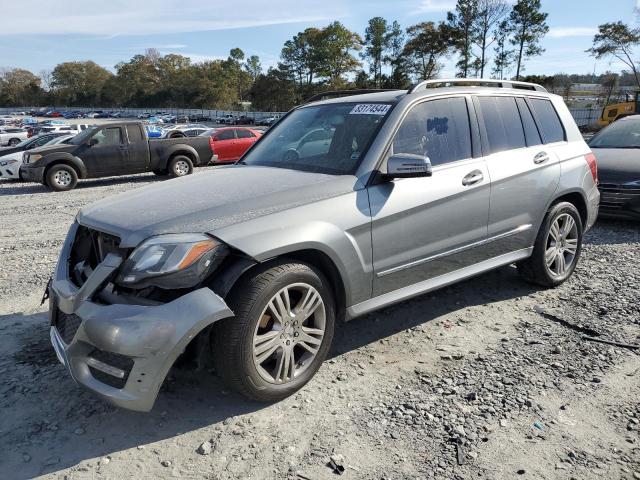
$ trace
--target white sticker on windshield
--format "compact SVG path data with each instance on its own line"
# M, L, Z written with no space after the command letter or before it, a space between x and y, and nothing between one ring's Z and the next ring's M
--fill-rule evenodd
M390 104L357 104L350 112L350 114L356 114L379 115L384 115L387 113L391 106Z

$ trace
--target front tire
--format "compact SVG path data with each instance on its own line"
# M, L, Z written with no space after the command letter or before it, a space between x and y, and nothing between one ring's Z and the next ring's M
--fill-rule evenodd
M572 274L578 262L581 251L583 234L583 227L580 215L575 206L567 201L553 205L547 214L538 233L533 252L531 257L517 264L519 273L528 281L546 287L555 287L567 280Z
M76 171L68 165L60 164L59 165L55 165L48 170L46 174L46 185L54 191L67 191L73 189L77 184L78 179Z
M8 144L9 146L13 146L18 145L21 141L21 140L17 138L13 138L9 140Z
M324 276L309 265L288 262L264 267L247 276L240 281L228 299L228 303L236 316L215 324L213 352L217 370L223 379L231 388L252 399L260 401L276 401L286 398L301 388L311 379L327 356L333 336L335 321L335 305L331 288Z
M177 155L169 162L168 171L171 176L176 177L180 177L185 176L193 172L193 165L192 161L188 157L181 155Z

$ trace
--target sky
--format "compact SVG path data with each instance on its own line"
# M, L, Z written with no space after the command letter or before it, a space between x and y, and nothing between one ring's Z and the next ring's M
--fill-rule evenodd
M420 22L442 20L455 5L455 0L270 0L224 0L88 0L20 1L0 0L0 67L18 67L28 69L35 73L51 69L58 63L65 61L91 60L113 71L115 65L148 48L156 48L162 53L176 53L190 57L194 62L227 57L231 48L239 47L248 55L258 55L266 68L277 63L283 43L298 32L310 26L323 27L336 19L363 36L368 19L379 15L390 21L398 20L404 28ZM586 53L598 25L610 21L623 20L637 27L638 19L633 7L640 7L640 0L542 0L542 10L549 14L547 22L551 29L541 44L546 50L542 56L530 59L525 64L525 74L584 73L600 73L607 70L620 71L625 65L613 60L595 60ZM441 77L454 76L455 57L446 61Z

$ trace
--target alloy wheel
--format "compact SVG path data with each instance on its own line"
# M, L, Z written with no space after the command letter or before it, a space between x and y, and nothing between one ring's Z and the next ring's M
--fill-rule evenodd
M326 315L325 306L321 296L315 288L305 283L296 283L287 286L278 291L269 301L261 314L253 336L253 356L254 364L260 376L269 383L284 384L299 376L312 364L321 346L326 326Z
M579 238L577 225L573 217L567 213L563 213L556 218L551 225L547 238L545 254L545 264L550 273L554 276L559 277L563 276L572 266L576 256L578 248L578 240Z

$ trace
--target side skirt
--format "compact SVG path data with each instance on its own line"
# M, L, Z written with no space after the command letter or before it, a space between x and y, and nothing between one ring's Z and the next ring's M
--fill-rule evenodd
M350 320L356 317L393 304L437 289L480 274L499 267L530 257L533 251L533 247L529 247L498 256L467 267L432 278L383 294L347 308L346 315L346 320Z

